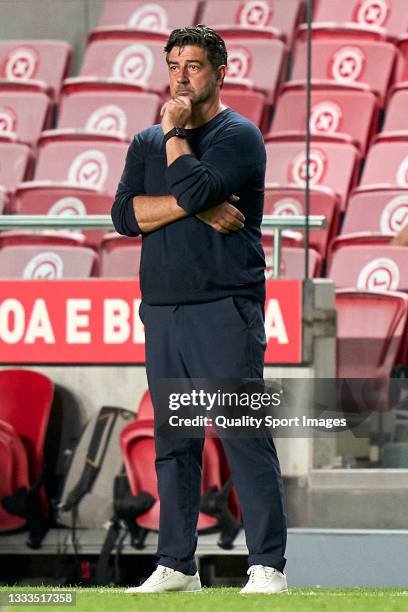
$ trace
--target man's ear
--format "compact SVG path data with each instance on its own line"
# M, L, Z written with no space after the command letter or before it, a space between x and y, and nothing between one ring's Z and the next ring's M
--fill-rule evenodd
M217 84L222 88L225 77L226 76L227 68L225 65L220 65L217 71Z

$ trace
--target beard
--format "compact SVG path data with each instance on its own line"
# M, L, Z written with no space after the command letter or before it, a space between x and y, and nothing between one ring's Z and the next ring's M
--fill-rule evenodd
M188 91L191 103L193 107L198 105L203 104L214 98L216 91L216 85L215 80L214 82L210 82L198 93ZM177 95L187 95L185 94L175 93Z

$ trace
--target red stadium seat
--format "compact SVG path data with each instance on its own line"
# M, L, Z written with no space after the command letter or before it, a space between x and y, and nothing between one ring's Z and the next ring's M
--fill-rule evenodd
M303 2L298 0L208 0L205 4L201 18L201 22L218 30L220 26L236 26L244 28L264 28L275 32L277 36L281 36L291 45L294 31L296 26L303 15Z
M160 502L157 487L157 479L155 467L155 458L154 431L153 420L137 420L125 427L120 434L120 444L132 494L136 495L142 491L149 492L157 501L148 511L137 518L137 524L146 529L157 531L159 530ZM206 438L203 453L203 464L202 493L212 486L221 487L221 469L217 446L213 438ZM200 512L198 520L198 530L202 531L216 526L218 521L214 518Z
M38 372L18 369L8 369L0 371L0 419L11 425L15 430L22 440L27 453L30 478L31 482L35 481L40 475L43 465L43 451L46 432L53 396L54 389L51 380L46 376Z
M141 420L154 420L154 410L149 389L146 389L139 403L138 408L136 412L136 420L140 421Z
M13 191L20 182L27 178L30 168L31 156L29 147L27 145L18 143L4 143L0 142L0 183L7 191Z
M31 145L36 144L42 130L49 127L50 111L50 98L43 92L26 92L8 91L0 87L0 135L5 134L15 134L18 141Z
M72 128L93 131L100 131L107 134L119 134L129 139L135 134L155 123L161 104L159 95L145 91L141 88L130 84L126 87L109 86L96 83L92 91L91 84L87 84L83 87L74 84L70 86L67 81L62 93L62 97L58 119L58 129Z
M221 98L223 103L250 120L262 130L267 123L266 113L267 115L266 97L263 93L247 88L247 89L237 86L230 86L225 83L221 93Z
M12 425L0 419L0 463L2 470L2 476L0 480L0 532L9 531L21 527L26 523L25 519L21 518L6 511L1 504L4 497L12 495L21 487L29 488L29 484L27 454L22 441Z
M50 131L50 137L41 139L34 179L61 182L65 182L72 185L102 190L113 196L116 192L118 183L122 173L128 148L128 142L117 142L95 138L77 139L73 136L72 140L58 137L58 135L52 136Z
M317 23L322 22L353 23L365 26L384 28L389 36L396 36L405 32L408 30L408 15L406 11L406 0L400 0L358 0L319 0L314 12L313 21Z
M67 245L62 238L62 244L58 244L58 238L54 236L52 244L47 243L46 237L41 241L41 234L34 237L21 235L19 240L15 237L12 244L2 244L0 250L0 278L50 279L87 278L98 273L98 258L94 250L88 247Z
M21 183L15 193L11 206L13 214L32 215L54 215L68 217L83 215L109 215L112 204L112 199L110 195L100 193L92 189L41 182ZM83 230L82 233L88 245L97 248L107 230Z
M355 184L357 176L359 157L357 150L352 144L333 142L315 137L312 141L310 157L310 183L312 187L319 186L329 187L340 197L341 209L345 209L348 193ZM281 139L271 135L265 139L267 156L266 184L273 183L280 185L294 184L301 187L305 187L306 175L306 149L302 134L299 134L299 141Z
M340 84L350 84L366 86L379 96L380 105L383 105L388 90L394 79L398 54L396 47L385 39L381 34L362 29L358 30L345 28L337 30L335 26L324 28L314 28L312 47L312 79L334 81ZM294 64L291 78L296 81L306 79L307 57L307 47L306 32L302 29L302 33L296 44Z
M408 307L408 299L406 295L398 292L365 292L348 289L336 291L337 325L337 378L360 379L353 385L350 379L355 407L362 411L379 410L383 411L389 409L389 379L403 336L407 321Z
M218 29L220 35L224 38L228 53L228 67L226 75L229 81L239 83L243 82L266 95L268 104L274 104L278 87L285 75L287 59L287 46L281 41L273 38L265 31L251 33L251 30L238 31L225 29ZM269 70L264 70L267 65Z
M281 261L280 278L295 279L301 279L305 277L305 249L296 247L288 247L282 246ZM262 240L265 256L266 266L265 275L267 279L273 278L274 269L273 264L273 237L263 235ZM309 249L309 277L314 277L319 276L321 265L321 256L313 249Z
M55 40L8 40L0 42L0 78L11 81L15 80L34 84L34 80L40 90L45 86L52 96L56 97L59 91L62 80L68 75L72 56L72 48L67 42Z
M130 32L122 37L117 37L113 34L99 35L95 34L87 48L85 54L79 77L76 82L85 83L88 78L97 77L101 79L115 79L120 87L120 82L128 82L152 89L159 92L164 92L168 85L168 70L163 51L167 36L152 32ZM70 79L71 84L76 80Z
M374 144L370 147L362 176L360 182L360 186L375 185L382 187L385 183L387 187L391 186L408 187L408 139L405 134L401 138L397 135L384 136L378 135Z
M373 133L378 126L379 107L377 98L373 93L351 85L339 85L327 82L320 84L315 83L312 88L310 130L317 135L327 135L334 134L340 136L344 134L352 138L354 143L364 155ZM306 131L307 126L306 113L306 88L304 82L299 84L288 82L283 88L278 98L272 126L271 133L294 131Z
M348 244L344 241L335 242L328 274L338 288L356 288L360 290L375 291L408 291L408 280L407 251L406 247L383 244Z
M329 242L336 232L338 223L339 213L339 200L330 189L321 187L316 187L311 190L310 203L310 215L322 215L326 217L327 223L327 229L309 231L310 246L318 252L323 259L326 255L327 247ZM279 186L267 186L265 192L264 215L305 215L305 190L301 187L292 186ZM299 234L303 238L303 232L290 232L290 235Z
M408 102L408 90L406 86L401 85L396 87L395 87L391 98L388 103L383 128L383 132L388 134L393 132L404 131L408 132L408 120L406 111Z
M364 188L356 189L350 198L347 211L342 228L342 234L352 234L358 232L380 232L387 235L399 233L408 222L408 187L404 188L388 188L378 189Z
M104 277L129 278L139 278L139 270L141 253L142 241L140 237L130 237L118 236L115 232L105 236L101 244L100 252L101 264L101 271L100 275Z
M103 11L98 24L101 28L124 27L143 30L165 31L196 24L198 15L199 1L195 0L160 0L152 2L140 0L105 0Z

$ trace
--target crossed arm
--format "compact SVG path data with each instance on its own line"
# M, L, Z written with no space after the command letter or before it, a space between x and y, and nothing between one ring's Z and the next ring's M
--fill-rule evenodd
M180 206L174 196L145 196L141 195L133 198L133 207L136 219L142 233L148 233L170 223L189 216L188 212ZM244 227L245 216L231 203L236 202L240 199L232 194L227 201L195 215L202 221L220 233L227 234L231 231L235 231ZM194 155L187 141L179 138L171 138L166 145L167 160L169 167L180 155Z

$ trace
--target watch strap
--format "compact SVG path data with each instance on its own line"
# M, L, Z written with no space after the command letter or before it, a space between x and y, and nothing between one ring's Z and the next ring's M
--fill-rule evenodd
M166 144L168 140L169 140L174 137L182 138L184 139L186 138L186 134L184 129L182 128L175 127L164 135L164 143Z

